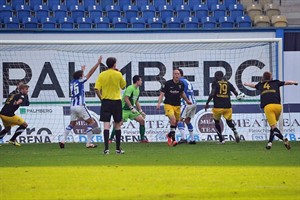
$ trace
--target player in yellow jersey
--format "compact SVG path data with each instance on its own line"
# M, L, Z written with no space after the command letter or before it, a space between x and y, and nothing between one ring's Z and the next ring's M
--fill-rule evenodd
M276 126L277 123L279 119L282 109L280 93L280 87L286 85L298 85L298 81L285 81L273 80L272 73L267 71L263 73L262 81L256 84L250 83L244 83L245 86L248 86L252 88L255 88L260 91L260 102L261 108L263 108L269 125L271 127L269 140L266 149L271 149L274 136L276 136L280 139L283 140L285 147L289 150L291 147L287 138L284 138L280 131Z
M25 130L28 125L22 117L15 115L15 112L26 99L26 97L28 94L28 90L29 86L25 84L22 84L18 86L19 92L11 95L7 98L5 104L0 113L0 117L3 123L4 127L4 128L0 133L0 139L2 139L6 134L6 133L10 131L12 126L19 125L11 139L10 138L9 143L14 145L17 146L22 146L17 142L16 138Z

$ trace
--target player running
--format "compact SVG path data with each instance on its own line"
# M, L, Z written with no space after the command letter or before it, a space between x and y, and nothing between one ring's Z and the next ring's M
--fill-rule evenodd
M4 128L0 133L0 139L4 139L3 138L6 134L6 133L10 131L12 126L19 125L11 139L7 142L16 146L21 146L21 144L17 142L16 138L25 130L28 125L22 117L15 115L15 112L26 99L25 96L29 95L28 94L28 90L29 86L25 84L22 84L18 86L19 92L11 95L7 98L4 106L0 112L0 117L3 123L4 127Z
M85 102L85 97L84 84L92 75L95 71L100 65L102 61L102 56L100 56L97 63L93 66L86 76L84 76L84 71L86 67L82 65L82 69L73 73L73 79L70 85L71 93L71 99L70 112L71 120L69 125L65 128L64 135L59 143L60 148L64 148L65 146L65 142L67 139L67 137L70 132L74 127L76 125L76 121L81 118L85 121L88 125L86 132L87 136L87 140L86 147L89 148L94 148L98 146L94 144L93 144L91 140L92 140L93 128L94 124L96 123L89 113L86 107Z
M139 123L140 127L139 126L140 138L140 142L143 143L148 143L148 141L145 137L145 117L146 115L141 108L141 106L139 102L139 96L140 92L139 87L142 86L142 77L136 74L133 78L133 84L127 87L122 97L122 124L128 120L128 119L133 120L133 119ZM113 128L109 141L109 143L111 143L115 135L115 131Z
M271 127L269 140L267 144L266 149L270 150L271 149L274 136L276 136L281 140L283 140L285 146L288 150L291 149L288 139L284 137L280 131L276 126L282 111L281 99L280 94L280 87L286 85L298 85L298 81L285 81L273 80L271 72L264 72L263 74L262 81L256 84L250 83L244 83L245 86L248 86L255 89L260 91L260 105L264 110L268 123Z
M213 117L219 138L220 144L225 144L225 141L222 135L221 127L220 124L220 120L222 116L226 119L226 121L227 125L231 128L234 134L236 143L240 142L240 138L234 124L233 125L232 118L232 109L230 96L230 92L233 92L236 96L238 100L241 100L244 95L243 93L238 94L238 93L234 87L230 82L226 80L222 71L216 71L214 77L215 75L215 80L212 84L212 89L205 106L205 110L206 112L209 107L209 103L213 98L213 101L214 105L212 110L213 114Z
M180 73L180 80L184 85L184 92L186 96L190 101L193 104L189 105L188 106L184 100L182 100L181 111L180 119L178 123L178 128L181 134L181 139L178 143L180 144L187 143L187 140L185 136L185 124L187 125L190 136L190 140L188 144L196 144L195 137L194 139L193 125L191 124L191 120L195 115L197 107L196 100L194 95L194 91L193 86L184 76L183 78L183 71L182 69L178 69Z
M160 94L156 108L160 110L160 105L163 99L163 97L165 97L164 101L164 105L165 115L169 118L170 124L170 132L166 135L167 137L169 147L170 146L175 146L178 144L175 138L175 133L178 121L179 121L180 117L180 113L181 97L185 100L188 105L191 105L192 103L186 96L184 92L184 85L180 80L180 72L178 69L174 69L173 72L173 79L166 81L162 88L160 92Z

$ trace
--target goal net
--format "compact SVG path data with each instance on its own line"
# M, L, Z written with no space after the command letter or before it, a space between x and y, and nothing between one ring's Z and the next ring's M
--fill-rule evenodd
M97 62L98 56L103 55L103 62L101 66L85 84L87 106L100 127L99 114L101 104L93 90L95 81L100 72L105 69L105 61L107 57L117 57L117 66L130 86L132 82L132 77L137 74L143 76L143 86L141 87L140 102L146 114L146 137L151 141L166 141L165 135L169 130L169 123L167 118L164 114L163 108L156 110L156 106L160 88L166 80L172 79L172 69L178 67L182 69L186 78L193 84L198 104L196 115L192 122L194 126L196 140L217 140L211 112L204 112L203 107L209 94L214 73L219 70L223 71L227 78L238 90L246 94L245 100L237 102L233 96L233 120L243 140L267 140L268 129L265 119L259 105L259 94L252 89L243 86L242 82L259 82L264 71L271 71L274 77L282 80L281 39L231 39L219 40L189 40L99 41L0 41L1 85L1 102L3 103L11 91L15 89L18 81L23 79L30 87L29 97L31 104L27 107L22 107L15 113L22 116L28 122L29 126L19 139L22 143L41 142L57 142L68 124L70 119L70 95L69 84L72 79L73 72L81 69L81 65L86 65L86 73ZM122 131L122 139L126 142L134 142L139 140L139 125L134 121L124 123ZM78 142L85 142L86 138L85 133L86 124L82 121L78 121L75 130L70 136L69 141ZM223 134L228 141L233 139L232 134L223 121ZM104 137L100 134L93 137L94 142L102 142ZM12 136L8 135L3 140L8 140Z

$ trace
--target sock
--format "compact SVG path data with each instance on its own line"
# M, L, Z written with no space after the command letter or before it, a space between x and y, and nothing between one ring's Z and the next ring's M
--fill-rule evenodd
M109 148L109 142L108 144L109 136L109 130L104 130L104 138L105 150L108 150Z
M92 135L93 137L92 132L93 127L92 126L88 126L86 131L87 137L87 144L90 144L92 141Z
M26 127L21 125L21 126L18 127L15 132L12 138L9 140L14 141L15 141L18 136L22 134L21 133L26 129Z
M67 137L70 132L73 128L73 126L69 125L68 125L65 130L64 133L64 138L63 136L60 142L65 143L65 142L67 139Z
M274 134L272 129L270 129L270 134L268 142L271 142L271 144L274 138Z
M283 136L280 131L276 126L273 130L273 134L277 136L279 139L283 140Z
M187 125L190 136L190 141L195 141L194 136L193 129L193 125L191 123L187 124Z
M169 135L170 135L173 141L176 141L175 136L176 126L171 125L170 131Z
M217 124L215 121L215 126L217 130L217 133L219 137L219 141L222 142L223 140L223 138L221 132L221 127L218 121Z
M5 136L8 131L7 132L4 128L0 133L0 139L1 139Z
M121 136L121 130L115 130L116 140L116 150L120 150Z
M232 122L232 120L226 120L227 125L233 130L231 131L235 131L235 129L236 131L235 126Z
M180 121L179 123L178 121L178 128L181 135L181 139L185 139L185 130L184 123Z
M109 139L112 140L114 139L115 135L115 129L113 129Z
M142 140L146 139L144 138L145 132L145 125L140 125L139 129L141 138L141 140Z

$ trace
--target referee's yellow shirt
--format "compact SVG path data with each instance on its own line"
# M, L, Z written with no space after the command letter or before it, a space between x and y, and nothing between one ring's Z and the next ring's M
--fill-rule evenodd
M109 69L99 74L97 81L95 83L95 89L101 91L102 96L101 94L102 99L115 100L120 100L121 98L121 94L120 90L125 88L126 86L126 82L121 73L120 72L113 69Z

